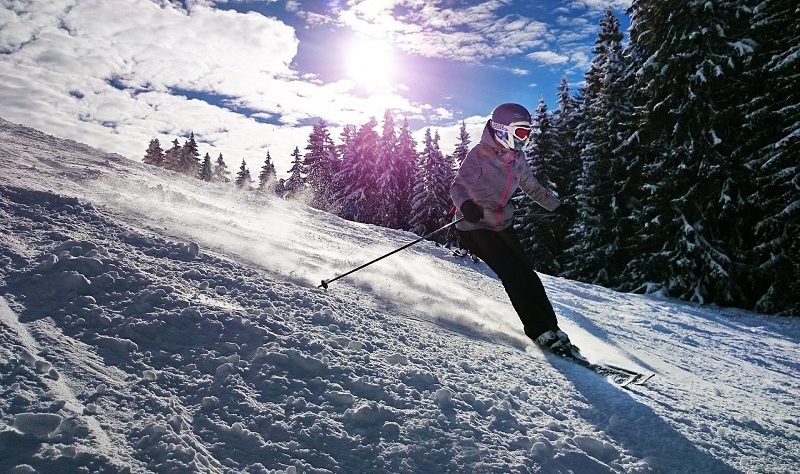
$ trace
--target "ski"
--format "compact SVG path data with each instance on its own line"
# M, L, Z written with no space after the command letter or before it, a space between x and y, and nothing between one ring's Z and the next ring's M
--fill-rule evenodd
M642 386L654 377L654 373L647 374L610 364L599 363L591 362L583 356L574 347L568 352L545 351L547 352L586 368L609 380L620 387L628 389L632 386Z

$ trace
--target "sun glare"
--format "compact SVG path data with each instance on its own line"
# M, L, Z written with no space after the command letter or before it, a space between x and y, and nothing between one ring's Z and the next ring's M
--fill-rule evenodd
M348 51L347 64L347 72L349 77L359 84L370 89L380 88L390 85L393 78L395 67L395 59L392 49L388 44L377 41L361 39L352 43Z

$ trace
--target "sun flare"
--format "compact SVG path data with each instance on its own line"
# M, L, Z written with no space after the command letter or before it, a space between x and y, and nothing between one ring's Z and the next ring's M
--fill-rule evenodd
M358 40L351 44L347 54L347 75L356 82L368 88L373 89L388 86L392 82L395 69L395 58L392 48L387 44L379 41L369 40Z

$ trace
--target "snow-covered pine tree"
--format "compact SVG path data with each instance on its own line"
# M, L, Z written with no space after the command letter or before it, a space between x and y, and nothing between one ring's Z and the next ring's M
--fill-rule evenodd
M434 150L431 187L435 200L435 212L439 215L437 227L440 227L444 222L449 211L453 206L450 195L450 187L454 180L456 171L453 156L444 154L441 150L440 145L440 135L437 129L434 136L433 143Z
M355 220L355 206L348 203L348 186L352 181L355 171L356 154L355 153L355 138L357 131L355 126L349 124L344 126L340 135L341 143L338 147L338 154L341 158L336 172L333 176L332 188L331 192L332 200L330 211L346 219L351 220Z
M143 163L155 166L162 166L164 161L164 153L157 138L153 138L150 142L143 159Z
M270 192L274 192L277 182L277 177L276 170L271 158L269 151L268 150L264 164L261 169L259 176L259 182L258 191L263 193Z
M556 155L561 159L553 164L557 170L553 172L551 177L559 191L562 204L577 206L575 193L579 178L582 171L582 164L580 154L581 150L577 135L577 131L581 120L580 108L582 107L582 100L572 95L566 76L563 76L558 89L558 106L552 117L553 134L557 149Z
M412 198L411 230L419 235L424 235L439 227L445 216L446 208L443 212L443 203L441 197L441 186L444 181L441 168L447 164L441 156L441 152L437 150L438 146L431 134L431 130L427 129L425 133L425 147L420 156L416 172ZM449 182L447 185L448 193L445 207L449 205Z
M374 129L378 121L373 117L369 122L360 127L350 143L346 145L350 149L346 151L340 172L336 174L337 189L336 208L341 210L342 215L358 222L371 223L376 223L378 213L376 204L377 200L377 171L376 167L378 135Z
M172 141L172 147L165 152L163 163L163 168L174 171L179 171L181 164L182 148L177 138Z
M627 175L627 181L621 186L617 186L616 199L619 208L627 211L614 216L621 246L627 251L627 262L622 276L613 284L616 289L625 291L646 289L647 277L640 271L643 260L641 256L653 252L653 241L648 238L654 234L642 231L645 225L644 217L651 209L649 186L645 178L653 156L659 156L661 148L657 138L649 135L649 131L642 125L647 122L648 111L646 105L650 91L640 83L639 74L648 56L642 45L635 41L630 41L623 51L625 70L621 84L627 95L630 106L626 114L619 116L619 127L624 140L614 153L626 163L624 170ZM640 31L642 25L636 24L638 19L634 18L632 29Z
M235 180L235 184L237 188L249 190L252 185L252 178L250 172L243 157L240 167Z
M395 131L394 120L390 110L385 110L383 128L377 152L377 191L379 200L377 204L377 221L379 225L392 228L400 228L400 221L398 214L398 204L400 197L400 178L398 169L399 159L397 154L398 142Z
M459 131L458 141L453 156L455 162L456 170L461 167L469 151L470 137L466 129L465 121L462 121Z
M224 160L222 153L221 152L216 160L213 172L212 180L216 182L222 182L226 183L230 182L230 173Z
M398 218L398 227L404 230L410 230L411 226L410 222L412 214L412 197L415 181L415 174L420 156L416 150L416 143L411 133L407 119L404 118L399 135L396 154L396 166L398 178L398 188L397 209L396 214Z
M534 113L531 139L526 151L531 160L533 171L538 180L549 189L559 191L555 180L559 177L558 164L561 160L560 152L549 113L543 95Z
M193 177L197 176L200 165L198 146L194 137L193 131L191 132L190 137L184 144L181 150L179 161L179 171L189 176Z
M289 171L290 175L289 179L285 182L284 189L287 198L292 198L298 195L306 189L306 169L303 162L303 160L298 146L292 153L292 166Z
M563 222L560 215L545 210L536 204L525 194L520 192L514 199L518 204L518 209L515 215L514 224L526 252L531 258L537 270L554 276L560 271L557 258L563 250L564 236ZM559 194L561 190L552 178L561 171L556 167L561 161L559 149L544 98L542 96L533 118L533 128L530 142L526 149L527 161L538 181L543 185Z
M204 181L211 181L213 176L212 168L211 165L211 161L209 153L206 153L203 160L197 175L197 178Z
M647 144L643 175L646 196L640 212L636 214L640 247L629 264L628 272L644 290L656 290L691 301L730 304L743 300L736 274L739 256L743 252L742 235L736 221L744 215L739 186L748 180L741 163L731 158L741 125L734 108L741 95L739 80L743 52L738 46L742 17L738 1L672 0L634 0L631 7L632 19L631 42L642 51L641 67L637 74L636 88L645 92L639 139Z
M357 164L359 165L357 173L361 187L359 193L362 197L358 206L360 213L359 222L378 224L379 209L378 204L379 200L377 192L378 170L377 166L378 156L378 146L380 138L375 129L377 121L373 116L369 122L360 128L355 141L356 153L359 157Z
M607 286L619 283L628 260L621 243L621 220L626 218L626 210L618 203L619 191L627 180L625 159L616 153L625 138L621 125L630 110L626 91L621 87L625 69L622 52L622 35L619 22L610 7L600 22L600 32L595 43L594 57L585 76L586 81L583 91L583 103L582 120L578 128L583 168L578 186L578 217L571 231L570 240L573 244L569 251L570 258L565 274L573 278Z
M559 159L551 164L557 169L551 173L551 178L559 195L562 205L556 212L560 217L550 220L554 230L560 237L559 251L556 257L555 267L561 272L565 269L569 257L566 251L575 243L569 239L569 231L575 224L578 206L577 197L577 186L582 171L581 150L577 135L578 127L581 121L580 109L583 101L572 95L566 76L563 76L558 89L558 106L551 118L552 130Z
M333 187L333 179L338 167L338 161L336 149L325 121L321 119L313 126L306 149L308 150L305 156L304 166L308 174L306 180L308 185L313 189L314 195L310 205L319 209L328 210L331 206Z
M749 101L743 108L746 114L745 131L742 135L747 138L739 153L752 175L753 188L748 191L747 202L758 222L753 226L754 234L748 257L751 268L749 298L755 310L770 313L800 314L800 189L800 89L797 84L800 80L800 22L797 2L792 0L765 0L756 2L750 30L751 37L740 41L739 47L745 50L754 50L755 54L746 71Z

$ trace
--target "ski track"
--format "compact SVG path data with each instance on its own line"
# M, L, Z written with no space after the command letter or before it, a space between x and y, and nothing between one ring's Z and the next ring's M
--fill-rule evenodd
M41 472L616 472L792 472L800 463L800 411L797 406L800 329L795 318L779 318L629 294L542 275L563 325L587 356L658 374L647 386L624 390L571 363L542 355L520 336L521 328L499 282L483 264L452 258L446 250L425 242L332 285L327 292L314 287L326 279L410 241L414 235L344 221L298 204L246 197L218 185L206 185L0 120L0 472L25 472L25 465Z

